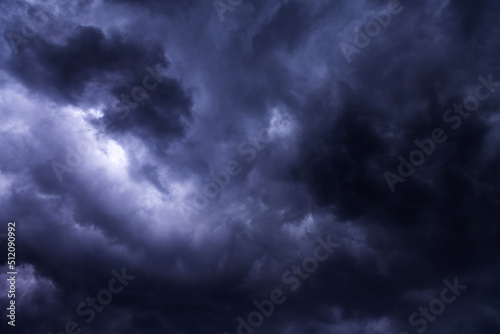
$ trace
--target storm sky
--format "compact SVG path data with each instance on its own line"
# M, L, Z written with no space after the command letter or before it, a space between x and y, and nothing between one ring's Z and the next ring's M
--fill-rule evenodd
M17 291L15 328L7 324L7 241L1 242L1 333L36 333L151 334L162 333L389 334L412 333L500 334L499 244L500 232L500 31L497 27L500 3L494 0L351 0L78 0L14 1L0 1L2 40L0 61L0 233L7 233L7 222L16 222ZM95 298L121 270L133 276L101 311L88 311L87 298ZM254 329L248 315L277 288L286 300ZM467 287L451 303L434 302L434 309L444 305L438 314L410 316L435 300L452 296L454 280ZM324 259L304 279L292 271L320 248ZM325 243L338 244L331 255ZM76 310L84 302L87 316Z

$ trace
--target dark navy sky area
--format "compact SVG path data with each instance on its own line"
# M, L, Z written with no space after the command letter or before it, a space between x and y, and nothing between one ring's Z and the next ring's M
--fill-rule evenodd
M493 0L80 0L0 1L0 234L0 333L105 334L253 334L500 334L500 120L500 2ZM16 222L16 327L8 322L7 222Z

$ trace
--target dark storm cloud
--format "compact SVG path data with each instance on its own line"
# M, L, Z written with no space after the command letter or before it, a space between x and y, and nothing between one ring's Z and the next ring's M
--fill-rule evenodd
M134 75L133 71L137 71L137 63L147 63L147 56L152 57L144 51L144 45L138 45L130 42L122 41L120 36L113 36L108 40L99 28L91 27L77 27L75 32L69 37L64 45L55 45L42 39L34 41L21 50L19 54L13 54L8 68L26 84L32 88L38 90L48 89L48 93L59 94L68 101L72 102L81 97L86 86L90 80L102 80L106 74L121 71L129 75Z
M67 103L90 106L104 102L110 105L105 111L109 123L112 122L115 130L122 130L135 131L138 136L149 137L152 133L156 136L179 135L183 134L183 126L180 122L180 116L189 117L190 100L177 81L159 73L168 67L168 62L165 58L163 47L158 44L148 45L123 35L117 31L111 31L109 38L98 28L90 26L77 26L61 45L49 42L40 37L20 49L19 54L13 54L7 64L9 71L27 86L34 90L50 95ZM144 85L146 75L151 80L150 72L155 72L158 83L146 81L148 87L154 87L154 92L146 94L145 101L142 95L133 91L134 87ZM122 95L130 95L132 89L134 97L139 95L141 102L139 106L133 100L126 105ZM115 101L102 96L102 89L107 89ZM119 121L116 114L120 116Z
M150 12L150 17L156 17L156 15L164 15L168 16L173 15L181 15L185 12L192 7L194 7L197 2L196 0L173 0L169 1L151 0L139 1L141 0L107 0L107 2L119 4L124 4L131 5L137 8L147 8Z
M491 127L490 120L498 103L498 96L482 105L458 131L449 131L451 139L409 179L394 194L390 193L382 174L387 169L395 168L398 154L406 155L415 148L414 139L428 138L434 127L449 128L440 116L454 103L460 103L467 94L465 90L476 85L478 75L492 74L498 78L497 67L489 61L499 44L491 41L499 34L493 30L474 38L491 45L488 49L474 47L476 41L462 45L455 42L462 39L459 27L472 24L469 17L477 14L477 27L487 23L490 28L493 24L491 12L474 8L474 13L460 12L458 18L452 15L461 4L454 3L448 20L439 22L441 31L430 31L429 36L443 35L441 44L430 47L425 40L412 37L399 26L397 32L388 30L383 37L397 42L384 48L376 45L360 56L360 63L352 63L355 73L345 82L355 82L356 88L343 93L345 101L336 120L330 124L316 124L304 144L303 157L298 165L292 169L292 175L306 182L320 205L333 206L336 213L347 219L361 219L373 224L379 224L394 232L393 238L406 241L390 248L413 255L411 261L426 273L420 280L439 282L445 268L456 273L476 271L486 262L495 263L491 249L496 247L495 237L490 234L496 223L498 212L491 199L497 197L498 176L483 173L495 164L495 158L484 158L486 141L496 129ZM391 275L404 282L417 279L412 271L408 271L402 259L392 264ZM392 284L395 296L386 299L394 302L405 293ZM479 57L485 57L485 63L476 63ZM423 20L414 10L416 22ZM496 9L497 5L488 4L489 10Z
M500 6L493 1L465 2L401 1L402 11L348 64L339 43L352 41L356 34L354 28L374 19L369 12L387 9L388 1L245 1L225 13L222 23L211 1L92 1L68 7L73 16L55 18L17 52L2 50L0 174L1 221L17 221L19 271L17 332L61 333L68 322L74 320L85 333L237 333L238 317L246 319L255 308L252 302L267 299L274 288L286 291L287 301L255 331L262 333L417 333L407 317L439 297L445 281L457 278L469 287L433 321L427 321L426 333L494 334L500 326L493 313L498 308L497 261L499 179L498 174L498 91L491 96L454 131L443 118L443 112L474 92L480 75L500 82L500 70L496 62L500 37L495 25ZM414 141L428 138L435 127L446 129L447 141L392 193L383 172L398 170L398 155L407 157L416 147ZM221 171L232 158L241 162L242 171L197 215L185 222L178 207L211 180L210 172ZM90 324L74 311L79 304L108 286L114 268L136 277ZM293 292L281 276L313 253L318 235L343 245ZM266 127L274 138L248 162L239 148ZM10 4L4 28L15 32L26 9ZM55 161L72 167L59 179L51 166ZM279 126L279 120L290 114L294 118L286 127ZM79 149L85 141L92 149L84 153Z

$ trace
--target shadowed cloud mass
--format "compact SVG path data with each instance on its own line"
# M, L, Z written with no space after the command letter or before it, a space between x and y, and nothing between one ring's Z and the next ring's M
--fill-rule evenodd
M268 300L272 291L280 288L287 300L256 328L239 329L241 333L383 334L418 333L491 334L500 332L498 288L499 271L500 132L499 111L500 93L500 31L496 26L500 3L492 0L399 1L399 9L371 38L365 28L388 8L390 1L223 0L224 12L211 1L134 1L130 0L34 1L0 3L2 38L0 57L0 222L16 221L17 274L16 328L6 324L7 293L0 294L2 333L61 333L73 321L84 334L238 333L238 325L257 309L253 302ZM385 172L400 176L400 156L407 160L420 142L430 138L437 127L447 136L410 175L391 187ZM98 295L122 269L134 278L93 317L77 313L77 306ZM467 288L437 316L410 315L430 305L455 278ZM292 266L303 265L326 237L340 246L303 280ZM0 285L7 292L7 246L2 242ZM475 107L456 108L477 90L487 97ZM300 281L300 288L282 277L286 272ZM343 42L359 50L347 56ZM363 35L371 40L367 46L358 47Z

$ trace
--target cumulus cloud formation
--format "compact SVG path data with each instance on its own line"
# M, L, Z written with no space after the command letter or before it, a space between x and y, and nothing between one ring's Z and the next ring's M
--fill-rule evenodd
M2 333L283 333L382 334L429 333L486 334L499 333L497 281L500 275L497 258L500 210L500 119L498 113L500 98L500 30L495 28L500 8L498 1L297 0L143 1L121 0L29 0L0 3L2 37L0 55L0 260ZM16 222L16 327L8 324L9 286L7 243L8 222Z

